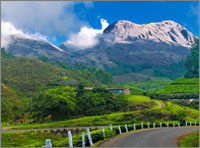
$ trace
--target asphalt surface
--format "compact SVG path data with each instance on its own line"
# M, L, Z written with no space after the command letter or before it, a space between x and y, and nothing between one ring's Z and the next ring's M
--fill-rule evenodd
M131 132L126 134L122 134L110 139L99 145L101 147L178 147L177 142L179 137L184 134L190 133L199 129L199 127L189 127L185 128L182 127L178 128L166 128L152 129L148 129L141 131Z

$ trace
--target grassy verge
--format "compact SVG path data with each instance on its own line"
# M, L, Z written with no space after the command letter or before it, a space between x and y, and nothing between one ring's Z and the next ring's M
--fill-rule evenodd
M45 145L45 139L51 139L53 145L54 145L56 141L61 141L65 139L66 138L61 135L54 135L49 133L29 132L25 132L21 133L1 133L1 146L4 147L40 147L44 145Z
M181 137L180 136L179 143L178 141L179 146L184 147L199 147L199 131L197 131L190 134L186 135L185 135Z
M72 119L61 121L57 121L46 123L22 124L24 125L10 125L9 128L14 129L26 129L43 128L64 127L73 127L97 125L107 125L111 124L115 125L120 124L131 124L135 122L161 122L159 121L166 122L174 122L176 123L181 121L184 119L189 122L190 121L195 122L193 121L198 120L199 115L199 111L197 110L171 103L172 102L166 102L155 100L151 100L149 97L137 95L132 95L134 96L126 96L128 97L129 107L136 107L137 109L133 111L119 112L102 115L94 116L89 116ZM138 109L138 107L142 107L141 106L143 107ZM151 108L148 107L151 106ZM144 106L146 105L147 107Z
M63 136L59 134L55 135L51 133L37 132L24 132L22 133L2 133L1 137L2 147L40 147L44 145L45 143L45 139L51 139L52 145L54 147L69 147L69 140L67 136ZM102 135L104 135L101 129L93 130L89 133L91 133L92 140L94 144L93 147L97 146L106 140L119 134L119 130L117 126L113 126L112 131L111 132L110 128L105 128L105 137ZM73 146L76 147L82 147L82 133L80 132L79 134L73 135ZM122 134L126 134L125 124L120 125L120 126ZM133 124L128 124L127 127L129 132L135 132L133 129ZM86 146L90 146L87 135L86 131L84 131L85 133L85 144ZM138 131L142 130L141 127L140 123L136 123L136 131ZM144 129L147 129L147 125L148 124L144 123ZM165 124L164 122L162 127L167 127L166 122ZM156 124L157 126L155 127L159 127L158 123ZM150 127L152 127L152 123L151 122ZM170 124L170 127L172 127L172 124Z

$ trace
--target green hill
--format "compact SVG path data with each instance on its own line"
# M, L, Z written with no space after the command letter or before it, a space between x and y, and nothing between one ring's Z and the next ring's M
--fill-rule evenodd
M166 86L162 89L158 91L157 92L157 93L162 94L171 94L186 93L199 93L199 79L197 78L182 78L184 77L180 78L174 81L169 85Z
M43 62L42 60L30 58L13 57L12 55L4 53L2 49L1 71L2 70L1 74L2 82L2 102L1 100L2 106L2 121L10 121L17 120L21 118L26 118L27 115L30 109L30 98L34 98L38 96L43 91L56 86L58 82L63 81L77 82L85 86L101 87L102 83L95 79L94 75L87 71L83 71L75 69L71 69L63 68L57 66L50 63ZM75 85L68 83L64 85ZM63 84L58 84L61 85Z
M99 86L102 84L96 80L89 72L84 72L77 70L71 70L58 67L51 64L45 63L37 59L23 58L3 58L2 61L2 82L11 88L17 91L17 92L27 96L35 96L37 91L43 89L49 85L64 80L75 80L87 86Z
M146 91L155 91L160 89L167 85L169 85L172 81L173 80L165 79L162 79L158 80L151 80L139 82L133 82L127 83L127 85L135 87L142 89Z
M2 82L1 87L1 120L4 121L9 121L9 120L14 118L18 118L23 115L23 112L25 108L28 104L28 99L24 97L19 97L16 92L11 89L4 84Z

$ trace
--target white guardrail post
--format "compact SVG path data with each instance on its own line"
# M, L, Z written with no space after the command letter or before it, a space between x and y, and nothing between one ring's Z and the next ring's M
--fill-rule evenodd
M111 132L112 130L112 124L109 125Z
M136 130L136 126L134 122L133 125L133 129Z
M85 147L85 132L82 132L82 147Z
M162 128L162 122L160 122L160 128Z
M153 128L157 127L156 126L155 121L153 124Z
M148 121L147 126L147 128L150 128L150 125Z
M87 128L88 139L91 147L93 144L92 138L90 134L90 130L91 129Z
M50 139L46 139L45 142L45 146L42 147L52 147L51 140Z
M125 125L125 129L127 133L128 132L128 128L126 123Z
M120 125L118 125L119 133L120 134L121 134L121 130Z
M169 123L167 121L167 127L169 127Z
M72 135L71 131L68 131L69 144L69 147L73 147Z
M106 137L105 134L104 127L101 128L101 129L103 133L103 137L105 138Z
M141 129L143 129L143 122L141 122Z

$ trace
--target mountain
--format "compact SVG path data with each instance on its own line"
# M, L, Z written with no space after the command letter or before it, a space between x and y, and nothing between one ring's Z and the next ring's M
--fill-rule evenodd
M60 48L46 41L40 40L38 40L26 35L17 34L15 35L11 35L11 40L6 50L8 52L15 56L26 57L36 57L45 56L49 58L50 59L55 60L66 61L69 57L70 55Z
M105 30L103 34L100 39L101 43L92 48L82 51L76 51L72 52L68 47L63 48L64 45L60 46L64 49L69 51L74 54L71 58L71 64L78 63L83 63L86 65L91 65L99 67L104 69L110 72L114 75L126 75L131 72L134 75L140 73L147 76L144 80L149 78L154 80L152 77L166 77L174 79L179 77L183 75L184 71L184 62L187 56L191 54L189 49L194 42L195 37L185 28L179 24L175 22L171 21L164 21L157 23L153 23L141 25L136 24L129 21L118 21L108 26ZM134 81L134 77L130 79ZM117 79L121 79L118 76Z
M185 28L179 24L173 21L164 21L157 23L152 23L140 25L133 23L129 21L117 21L109 26L104 30L104 34L110 35L109 36L108 40L109 40L116 43L129 43L140 40L145 40L157 42L159 43L162 42L170 44L178 44L182 46L185 46L190 47L191 43L195 42L194 41L194 38L192 34Z
M12 41L6 51L10 52L14 55L19 56L32 57L45 56L52 60L58 60L72 64L81 63L87 66L94 66L98 68L102 68L119 79L122 74L125 81L124 75L130 77L126 80L136 80L132 77L135 75L142 74L145 79L154 79L154 77L165 77L175 79L183 75L185 71L184 66L185 58L191 54L189 49L194 42L195 37L185 28L179 24L173 21L163 21L158 23L154 23L139 25L129 21L117 21L106 28L101 36L97 36L100 42L94 47L83 50L74 49L63 44L59 48L45 41L36 40L29 37L19 36L13 36ZM130 73L132 75L126 75Z

